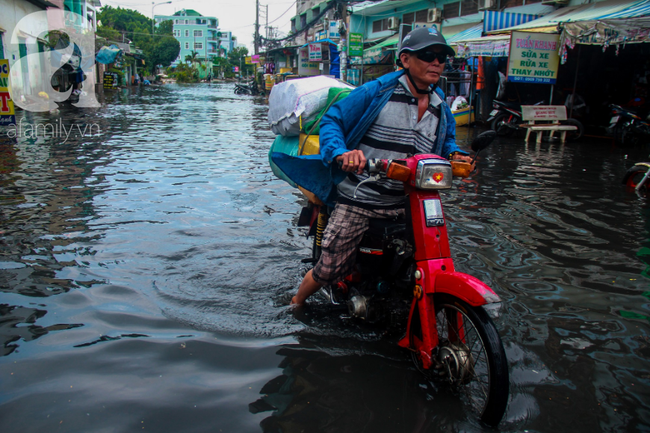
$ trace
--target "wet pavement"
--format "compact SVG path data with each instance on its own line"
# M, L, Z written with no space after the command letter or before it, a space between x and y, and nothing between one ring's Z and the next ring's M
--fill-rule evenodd
M18 113L19 135L0 129L0 380L0 431L83 431L372 432L490 431L465 414L456 397L429 385L410 364L410 357L379 329L348 326L323 306L294 316L282 305L285 292L297 288L304 266L299 260L310 255L310 242L296 225L303 199L298 191L273 176L268 165L268 148L274 136L267 126L265 99L233 94L234 85L216 83L128 89L102 96L102 108L88 111L64 106L56 113ZM521 136L497 140L482 156L478 172L443 195L455 266L489 284L504 300L497 323L510 365L511 401L499 431L577 432L650 431L648 359L650 355L650 206L647 199L626 191L620 180L633 161L648 160L648 148L623 148L589 137L578 143L523 143ZM459 143L465 147L480 128L458 127Z

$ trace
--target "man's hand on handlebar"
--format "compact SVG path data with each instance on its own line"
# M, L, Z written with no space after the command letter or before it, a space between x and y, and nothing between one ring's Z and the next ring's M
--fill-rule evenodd
M367 160L364 154L361 150L356 149L344 153L336 157L336 160L339 164L342 170L348 172L355 172L355 170L357 174L362 174L364 169L366 165Z
M453 153L451 156L450 160L453 161L461 161L469 163L473 162L472 161L472 157L468 155L464 155L460 153Z

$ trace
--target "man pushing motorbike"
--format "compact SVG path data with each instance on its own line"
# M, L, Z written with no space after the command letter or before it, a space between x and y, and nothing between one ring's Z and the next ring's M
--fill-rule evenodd
M397 160L417 153L427 153L469 162L470 157L455 144L455 121L442 92L437 85L444 68L447 57L455 54L442 35L435 28L419 28L410 32L404 39L398 53L398 65L404 69L385 75L354 90L344 99L332 106L320 122L320 159L332 168L330 179L336 184L336 204L323 235L321 256L313 269L306 274L290 304L301 306L309 296L324 286L338 282L352 271L358 246L372 218L395 218L404 213L404 190L402 182L383 178L378 180L370 179L364 170L367 159L374 158Z

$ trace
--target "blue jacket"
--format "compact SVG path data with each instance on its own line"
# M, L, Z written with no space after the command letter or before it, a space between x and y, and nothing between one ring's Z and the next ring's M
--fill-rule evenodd
M355 89L345 98L333 105L322 118L320 125L320 155L292 156L281 153L272 153L271 158L286 175L297 184L313 193L329 206L334 204L336 197L336 185L342 181L347 174L340 169L337 164L332 164L336 157L355 148L390 98L394 90L399 84L398 80L404 74L403 70L388 74ZM445 157L456 151L466 154L455 144L455 120L448 105L444 101L444 93L439 88L435 91L441 97L444 115L439 122L436 143L430 153Z

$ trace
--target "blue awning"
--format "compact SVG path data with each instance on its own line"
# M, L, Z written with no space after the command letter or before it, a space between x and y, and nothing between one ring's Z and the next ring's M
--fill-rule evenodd
M328 38L324 39L322 39L311 42L309 42L301 46L302 49L310 44L323 43L327 43L331 45L337 45L337 43Z
M487 33L487 32L520 25L539 18L541 15L526 14L494 11L485 11L483 26L483 32Z

